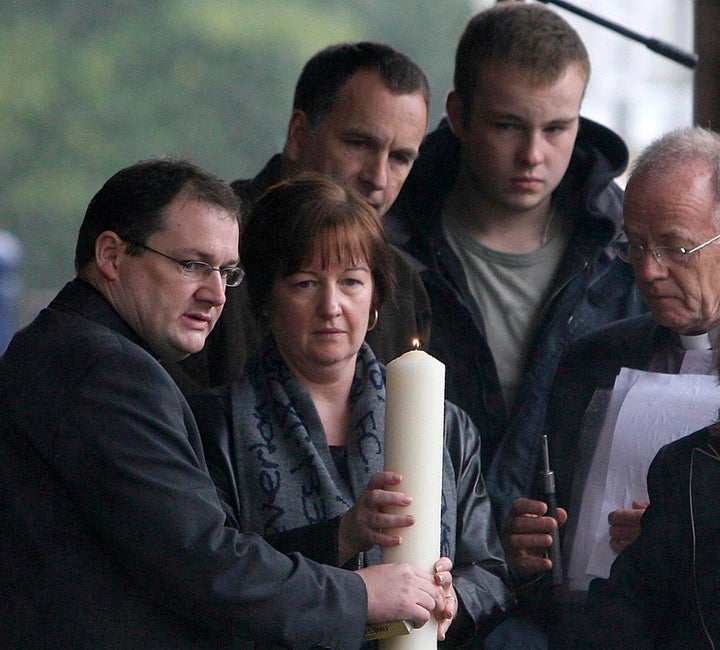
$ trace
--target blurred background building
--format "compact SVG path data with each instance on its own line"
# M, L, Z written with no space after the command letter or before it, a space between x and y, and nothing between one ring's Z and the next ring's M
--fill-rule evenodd
M624 138L633 157L653 139L668 130L693 124L693 71L652 51L643 45L563 9L547 4L566 18L579 32L589 51L593 70L591 80L583 106L583 114L612 128ZM693 53L694 41L693 3L688 0L575 0L572 4L625 27L646 37L659 39Z

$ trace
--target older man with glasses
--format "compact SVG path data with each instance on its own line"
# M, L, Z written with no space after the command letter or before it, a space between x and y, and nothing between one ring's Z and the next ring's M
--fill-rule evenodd
M720 239L720 233L707 241L694 247L690 250L681 246L661 246L649 248L641 244L636 244L626 241L615 241L611 245L616 252L619 258L628 263L633 264L642 263L646 253L650 253L658 264L668 267L687 266L691 255L699 251ZM626 237L625 233L622 233L622 238Z
M691 371L713 372L712 355L720 322L720 233L720 137L712 132L697 128L673 132L652 144L636 162L624 198L624 238L612 244L619 258L633 265L637 284L650 313L605 327L581 339L570 348L556 375L547 422L560 494L569 495L581 419L592 396L600 388L611 388L620 367L626 367L665 373L681 373L689 350L705 351L705 364L695 354ZM643 507L612 513L611 543L619 549L637 537ZM569 496L563 496L562 505L569 505Z
M593 492L602 496L609 469L595 473L599 445L616 379L623 368L673 375L714 373L713 354L720 323L720 135L695 127L671 132L649 146L635 162L624 196L624 234L612 245L620 259L632 264L639 290L650 313L606 326L574 342L557 368L550 399L546 422L559 505L570 512L563 541L566 571L571 574L573 557L578 551L588 555L589 549L578 549L578 516ZM530 576L547 564L546 552L551 543L546 517L524 514L530 512L545 513L544 504L524 499L513 505L518 516L510 519L506 532L512 541L510 549ZM632 543L639 535L641 518L647 504L645 495L627 494L631 503L611 512L602 537L615 553ZM656 451L637 425L634 456L623 461L646 468ZM570 603L583 600L587 584L570 581L566 597ZM657 410L661 398L647 402L646 411ZM560 625L564 635L569 629Z

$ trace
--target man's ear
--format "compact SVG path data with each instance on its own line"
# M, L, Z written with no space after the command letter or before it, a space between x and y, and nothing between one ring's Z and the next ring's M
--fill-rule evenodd
M95 263L102 276L109 280L114 280L118 277L119 271L119 256L123 248L126 244L114 231L103 231L97 238L95 244Z
M299 109L295 109L292 113L289 121L284 151L284 156L292 163L297 164L301 156L301 152L304 146L304 141L309 130L309 121L305 112Z
M457 92L453 90L448 95L446 102L446 112L451 129L456 136L461 137L464 129L464 105L460 97Z

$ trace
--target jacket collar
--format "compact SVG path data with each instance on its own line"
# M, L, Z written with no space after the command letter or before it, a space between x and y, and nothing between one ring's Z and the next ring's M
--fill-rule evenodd
M104 296L95 288L84 280L76 278L65 285L49 305L49 309L56 309L67 312L72 312L97 324L108 328L123 336L144 349L151 355L155 356L147 345L123 319Z

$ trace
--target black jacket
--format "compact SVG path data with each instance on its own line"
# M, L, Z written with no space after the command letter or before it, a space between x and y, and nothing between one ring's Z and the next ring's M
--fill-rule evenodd
M557 369L548 404L546 427L550 447L551 465L555 473L558 506L570 508L573 484L579 467L588 469L598 440L590 435L599 433L601 423L588 429L581 438L582 425L589 405L597 389L611 391L621 367L648 371L654 355L660 351L669 349L678 338L671 330L659 325L649 313L640 316L607 325L573 342ZM604 417L604 410L597 417Z
M658 453L648 473L648 488L651 504L643 515L641 536L617 557L608 580L596 579L591 583L588 599L588 625L584 647L608 649L708 649L720 646L720 565L718 561L720 488L720 438L714 427L709 427L665 446Z
M535 473L551 380L560 357L573 339L605 323L645 311L633 280L632 268L607 254L606 247L618 231L622 220L620 188L612 181L627 165L627 150L621 139L603 126L582 119L570 165L553 198L559 210L573 219L574 230L539 320L524 371L515 412L511 417L504 401L493 356L486 342L484 320L470 294L461 264L443 235L441 220L443 205L453 186L459 168L460 144L445 121L423 141L421 153L397 201L386 218L386 229L392 241L412 256L430 297L433 335L429 351L447 365L447 398L468 412L483 436L483 462L497 517L502 518L511 501L518 495L517 486Z
M99 292L78 279L68 284L34 322L15 336L0 363L0 598L0 648L106 648L178 649L248 647L250 638L264 648L277 644L306 648L314 643L333 648L359 648L365 623L367 595L362 579L352 573L316 564L298 555L284 556L258 537L229 528L206 465L195 420L184 397L151 353Z

